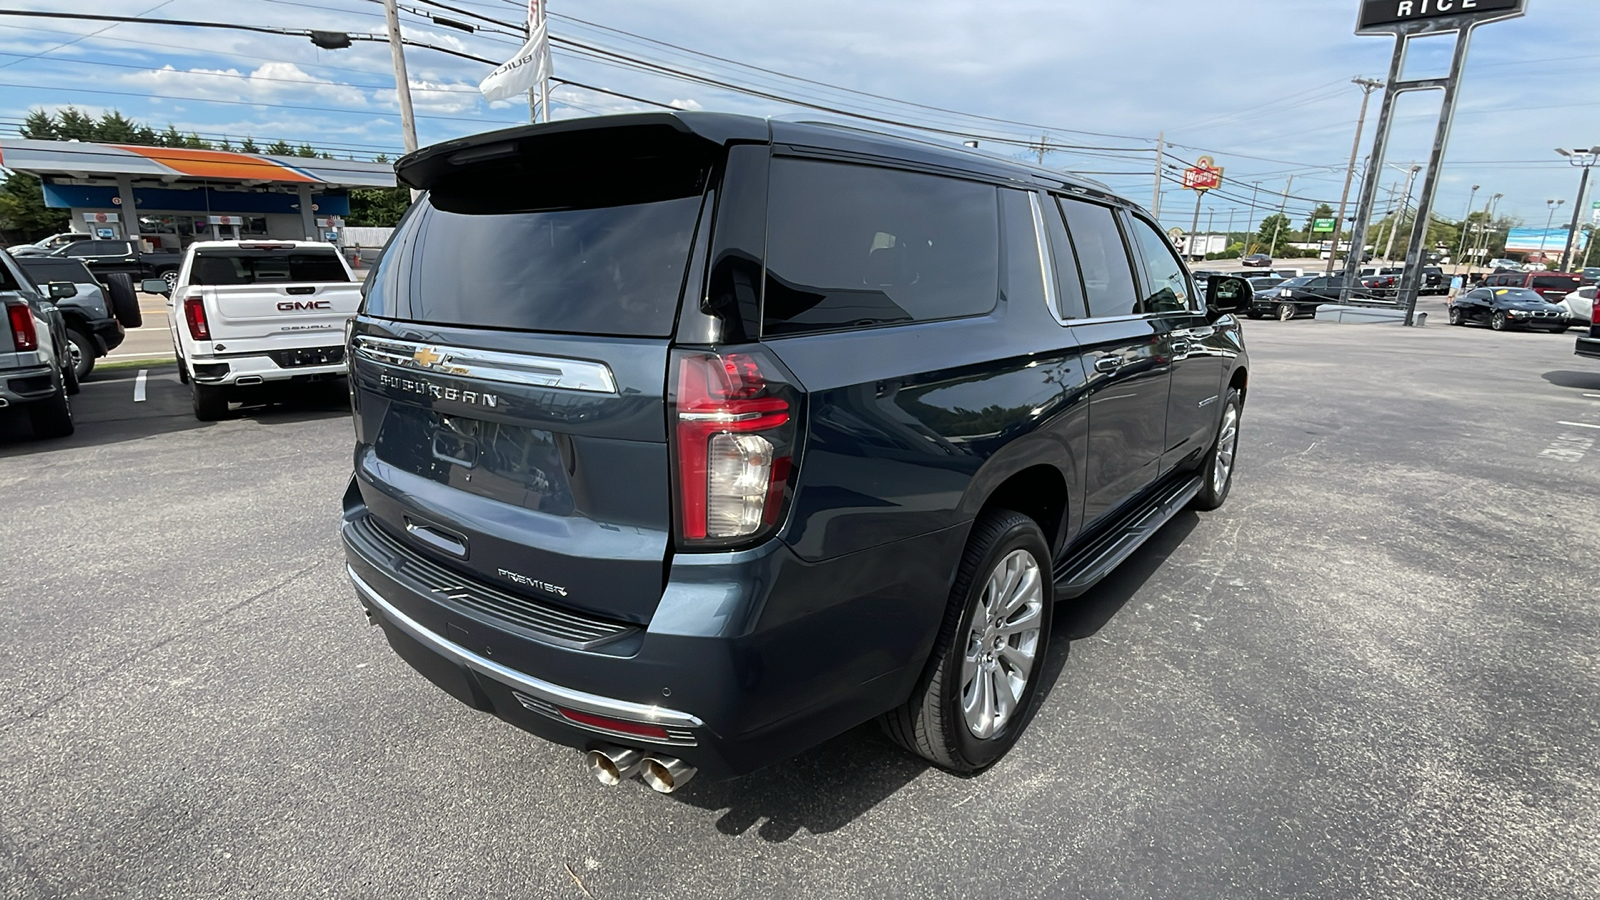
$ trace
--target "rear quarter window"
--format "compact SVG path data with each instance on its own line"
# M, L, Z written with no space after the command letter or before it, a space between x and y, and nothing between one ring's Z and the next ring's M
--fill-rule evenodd
M778 157L771 165L768 217L767 270L763 308L763 334L779 336L931 321L986 314L994 309L999 297L1000 250L997 187L935 175L858 165Z
M1530 287L1534 289L1559 290L1572 291L1578 289L1580 281L1577 277L1567 276L1538 276L1531 279Z

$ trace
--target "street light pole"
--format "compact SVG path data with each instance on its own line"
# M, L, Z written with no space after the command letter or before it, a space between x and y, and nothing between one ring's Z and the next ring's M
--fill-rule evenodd
M1475 254L1480 260L1487 255L1490 238L1493 232L1494 211L1497 207L1498 202L1504 195L1496 192L1486 204L1485 213L1485 219L1479 234L1480 239L1477 243L1478 250Z
M1461 225L1461 235L1458 247L1455 270L1458 276L1461 270L1461 258L1465 254L1467 235L1470 223L1470 218L1475 201L1475 196L1481 186L1475 183L1471 188L1468 208Z
M1274 233L1268 248L1268 256L1275 256L1276 242L1281 231L1286 211L1287 199L1292 187L1292 183L1295 176L1291 174L1287 179L1280 206L1279 219L1275 224Z
M1579 219L1591 168L1600 160L1600 146L1594 146L1587 150L1582 149L1570 151L1560 148L1555 149L1557 153L1568 159L1569 163L1582 168L1579 191L1575 203L1562 258L1562 269L1572 269L1572 258L1575 253Z
M1564 199L1555 199L1553 200L1547 200L1547 206L1550 211L1547 221L1546 229L1542 233L1539 254L1541 265L1548 266L1545 255L1545 250L1549 231L1553 223L1553 219L1555 212L1560 206L1564 204Z
M1354 175L1371 94L1375 89L1385 86L1382 81L1357 77L1351 81L1363 89L1363 99L1341 199L1336 218L1333 239L1333 249L1330 253L1325 275L1332 275L1339 241L1339 230L1343 224L1349 195Z
M1409 211L1410 200L1416 174L1420 171L1421 166L1413 162L1408 171L1403 202L1397 215L1396 221L1391 225L1388 243L1384 256L1386 262L1391 261L1394 242L1399 225L1403 220L1404 215Z
M1257 197L1260 181L1252 182L1252 194L1250 210L1247 220L1244 244L1241 257L1249 255L1253 244L1255 227L1254 220L1256 209Z

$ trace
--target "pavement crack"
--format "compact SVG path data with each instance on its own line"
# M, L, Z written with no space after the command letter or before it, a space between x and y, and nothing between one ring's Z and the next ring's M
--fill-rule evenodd
M41 718L58 705L90 685L97 683L168 645L193 634L195 630L208 626L265 596L283 588L305 576L325 561L319 560L310 563L286 577L247 597L205 616L180 633L171 634L131 653L90 678L71 687L60 694L0 726L0 735L6 734L16 725Z

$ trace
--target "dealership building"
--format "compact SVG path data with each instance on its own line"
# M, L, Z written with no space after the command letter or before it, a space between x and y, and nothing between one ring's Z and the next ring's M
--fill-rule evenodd
M153 247L180 250L196 240L264 238L342 242L350 189L395 187L392 164L221 151L63 141L8 139L0 141L0 168L35 175L43 181L44 200L48 207L71 210L71 229L111 239L137 237Z

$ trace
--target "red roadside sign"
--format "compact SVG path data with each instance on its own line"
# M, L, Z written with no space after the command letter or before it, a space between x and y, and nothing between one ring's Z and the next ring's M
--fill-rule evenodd
M1211 156L1201 156L1195 166L1185 169L1183 179L1183 187L1190 190L1205 191L1219 188L1222 182L1224 168L1216 166Z

